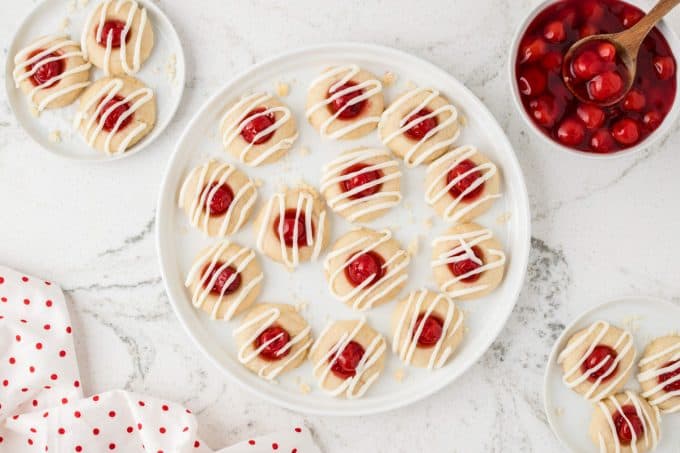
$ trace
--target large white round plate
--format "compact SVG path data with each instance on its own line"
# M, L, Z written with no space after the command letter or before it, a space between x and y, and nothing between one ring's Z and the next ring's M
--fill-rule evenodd
M492 115L474 95L448 73L418 58L393 49L363 44L334 44L303 49L281 55L254 66L234 78L203 106L187 127L169 164L161 190L157 215L157 243L163 276L169 297L183 325L202 351L230 377L266 399L288 408L309 413L332 414L362 414L378 412L409 404L430 394L450 383L479 359L500 332L516 301L524 279L530 245L530 222L528 200L522 174L511 145ZM304 108L308 85L327 65L355 63L381 76L388 70L398 76L398 82L386 90L386 101L390 101L412 81L424 86L436 87L453 100L467 120L459 143L474 143L499 165L503 176L503 197L479 222L493 230L508 252L508 266L503 284L489 297L461 304L467 313L469 331L456 357L442 369L434 372L407 369L405 379L399 383L394 375L402 367L390 351L385 372L361 400L332 399L316 387L308 363L272 384L261 380L237 362L231 333L238 320L227 323L215 321L193 308L183 282L195 254L213 241L190 227L186 217L177 207L177 196L182 180L192 167L211 157L232 161L218 139L218 118L224 108L244 93L256 90L274 91L276 81L290 83L291 92L284 100L296 116L301 135L289 156L281 162L258 168L239 167L252 177L262 179L258 209L282 183L293 185L302 179L318 188L321 166L344 150L363 145L381 146L376 132L356 141L333 142L322 141L317 132L305 121ZM429 241L443 226L424 202L424 168L406 169L402 164L404 201L384 218L370 224L374 228L394 227L395 237L405 246L420 236L420 249L410 263L408 291L424 286L435 289L429 266ZM360 315L332 298L326 286L321 261L304 264L292 273L262 256L265 278L261 301L294 303L303 300L309 303L303 314L318 335L328 319L357 319ZM394 302L367 312L368 322L389 339L389 319ZM251 221L233 239L238 243L255 248ZM331 218L333 239L348 230L351 226L334 213ZM300 392L300 382L310 384L314 390L308 394ZM431 230L424 225L429 217L436 223ZM304 146L312 152L305 156L299 150Z
M633 334L638 360L647 344L654 338L680 331L680 307L664 300L642 296L637 296L607 302L587 311L574 320L564 331L555 344L549 358L544 379L544 402L546 414L552 429L563 445L572 451L585 452L596 452L597 448L590 439L588 430L592 413L592 405L586 401L581 396L567 388L562 381L562 369L557 363L557 357L571 336L577 331L597 321L602 320L628 330ZM661 433L661 440L655 453L677 453L680 442L680 413L662 416ZM639 386L635 377L637 366L625 388L639 392Z
M179 36L168 18L152 0L136 0L148 10L149 19L153 26L155 42L150 58L142 64L141 70L134 75L155 91L157 116L154 128L146 137L125 152L111 156L89 147L72 124L79 100L62 109L45 110L36 118L23 92L15 87L12 72L14 68L14 55L24 47L37 38L49 34L68 33L74 41L79 42L86 17L100 2L91 0L85 7L79 7L80 2L65 0L45 0L38 4L28 16L21 22L7 51L5 74L5 84L9 102L19 123L31 138L48 150L63 157L87 161L109 161L129 156L143 149L162 133L174 115L179 105L185 85L185 59ZM103 76L103 72L93 66L90 80L94 81ZM49 135L54 131L60 131L61 141L52 140ZM64 29L64 22L67 18L69 26Z

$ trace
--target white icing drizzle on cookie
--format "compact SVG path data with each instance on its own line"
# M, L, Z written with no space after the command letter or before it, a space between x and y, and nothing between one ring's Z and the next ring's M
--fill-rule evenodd
M410 260L409 254L403 250L397 250L392 256L386 257L382 267L386 272L379 281L371 285L376 275L372 275L346 294L339 293L336 289L336 282L339 277L346 278L344 271L353 260L349 259L329 275L329 290L335 298L345 303L352 301L352 309L359 311L364 311L370 309L380 299L407 280L408 276L404 271ZM324 264L326 271L330 273L330 263L334 259L352 252L352 256L357 257L375 249L392 238L392 233L388 230L379 231L380 237L377 241L371 236L363 235L355 241L343 247L328 254Z
M427 369L441 368L454 350L449 346L443 348L444 343L461 329L464 316L451 299L443 294L437 294L434 300L424 312L422 308L429 292L425 289L421 289L410 293L403 309L393 336L392 347L393 352L398 355L403 364L410 365L418 345L418 341L426 322L421 322L416 331L415 329L418 317L423 313L423 320L430 317L440 303L446 306L446 315L444 319L441 336L435 345L429 349L430 355ZM456 312L458 312L456 323L452 325ZM407 319L408 312L412 315Z
M122 68L126 74L131 75L139 71L141 64L141 50L143 34L148 22L146 9L141 7L141 15L136 38L134 43L133 64L131 68L128 64L127 57L127 36L131 29L137 11L140 10L138 3L133 0L105 0L102 4L95 32L95 45L102 41L103 28L107 18L107 14L110 6L114 3L113 10L116 14L120 11L124 4L129 3L131 5L126 19L125 26L120 35L120 41L119 54ZM88 34L92 32L92 24L95 22L96 8L88 17L81 36L81 46L86 59L88 56L87 40ZM106 47L104 59L103 68L105 75L110 75L111 56L114 49L112 48L113 30L110 30L106 38Z
M349 87L336 91L359 73L360 69L356 64L332 68L322 74L311 82L310 89L328 80L340 76L339 80L330 86L328 91L331 95L314 104L306 110L305 114L308 119L317 111L322 108L326 108L334 101L348 94L363 90L363 94L353 98L321 124L319 131L322 137L335 140L341 138L351 132L368 124L380 122L380 116L368 116L346 120L339 119L340 115L348 108L368 99L382 91L382 83L376 79L370 79ZM335 121L343 121L350 124L331 133L327 132L329 128Z
M428 88L416 88L403 95L384 111L382 118L385 119L394 114L396 110L411 99L422 93L428 93L425 99L403 117L399 122L400 127L382 140L386 146L393 140L421 122L430 118L435 118L448 112L449 117L430 130L404 154L404 161L408 167L418 166L439 151L447 148L455 142L460 134L460 128L457 128L456 133L450 138L428 146L428 141L438 133L448 127L457 123L458 112L455 106L448 104L434 110L426 115L416 118L411 121L409 119L419 112L440 95L439 91Z
M38 40L19 51L14 58L15 67L13 71L13 76L17 89L22 82L35 74L41 66L57 61L63 60L65 67L69 58L85 57L82 50L67 52L60 52L61 48L72 46L79 46L76 42L69 39L67 35L49 35ZM28 95L29 103L35 104L34 99L37 93L45 89L51 89L57 86L61 80L78 73L89 71L91 65L88 61L81 65L67 70L32 89ZM44 98L36 107L39 112L44 110L51 102L67 94L85 87L90 84L89 80L60 88ZM41 59L54 52L59 52L57 56ZM29 58L30 54L41 49L43 50ZM48 49L42 49L48 44L52 44Z
M597 403L597 406L604 416L606 420L611 433L611 437L614 443L614 453L621 453L622 447L614 421L615 414L619 414L628 426L630 430L632 437L631 443L628 447L632 453L638 453L638 449L637 445L638 441L633 424L624 413L622 406L619 402L616 397L612 395L606 399ZM627 390L625 393L628 399L623 403L625 405L630 402L635 408L638 419L642 422L643 426L644 441L645 451L651 451L655 449L659 440L659 434L655 427L655 423L658 424L660 420L660 415L658 409L653 407L654 414L654 419L643 406L642 402L637 395ZM608 453L609 449L602 433L598 433L598 441L601 453ZM611 402L615 409L613 413L609 410L606 402Z
M617 352L617 356L608 369L595 381L583 396L589 401L599 401L612 391L627 374L633 365L635 354L632 334L623 330L621 335L611 347ZM608 362L606 358L592 368L582 373L581 366L606 335L611 327L607 322L597 321L590 326L581 336L570 344L558 355L557 364L563 363L569 355L584 344L587 338L594 334L594 338L578 361L571 369L566 371L563 377L564 384L569 388L573 388L587 381L590 375L600 370ZM629 352L633 353L633 359L626 370L619 370L615 376L610 375ZM606 377L611 378L610 382L604 383ZM601 391L596 391L602 387Z
M371 385L380 376L380 370L364 378L368 371L380 358L384 353L387 347L384 338L377 333L369 345L361 345L364 349L364 353L356 368L354 376L343 380L338 386L332 389L326 389L323 385L331 372L332 366L345 348L359 333L366 323L366 319L362 317L351 332L344 332L338 340L314 365L314 374L320 371L318 379L323 390L333 396L337 396L344 393L348 399L355 399L363 396ZM310 349L310 354L315 351L333 324L331 321L324 329Z
M341 185L342 183L362 174L375 171L382 171L392 167L398 170L389 173L383 172L383 176L379 178L356 187L349 191L345 192L341 189L341 193L332 198L327 199L328 205L338 213L360 206L366 207L346 216L349 221L353 222L365 215L379 210L388 209L398 204L402 198L400 191L387 191L381 190L373 194L356 199L349 199L354 195L376 186L401 177L401 173L398 169L398 163L391 159L383 162L370 164L366 163L366 167L358 171L342 175L345 171L354 165L364 163L366 160L390 156L388 151L376 149L357 149L343 154L323 167L324 175L321 182L321 192L325 191L329 187L335 184Z
M466 202L462 199L497 174L497 166L490 162L479 164L467 171L459 175L447 184L448 173L462 162L473 157L478 151L476 147L465 145L449 152L432 163L428 169L428 173L435 172L439 174L426 189L425 197L427 204L434 205L445 197L452 199L442 215L446 221L456 222L476 207L490 200L500 198L502 194L493 194L483 193L470 203ZM449 191L454 186L476 172L480 174L471 185L467 187L458 197L454 198ZM461 204L465 205L462 209L455 210ZM436 188L441 185L439 192Z
M298 137L297 133L291 136L282 138L277 142L268 145L269 141L259 145L253 144L263 137L275 132L290 120L292 116L290 109L284 106L267 107L265 103L273 98L269 93L256 93L244 97L222 115L220 122L223 144L226 148L238 137L249 122L259 117L278 114L282 115L272 125L256 134L253 139L253 143L249 143L244 147L239 156L241 162L250 166L258 166L273 154L281 150L289 149ZM264 108L262 112L247 116L251 112L259 107ZM256 154L250 158L249 153ZM265 145L269 147L262 150Z
M670 391L664 390L664 387L674 383L680 381L680 375L677 375L661 383L658 383L658 377L663 374L672 373L680 369L680 341L677 341L675 344L654 354L644 358L639 363L639 367L643 367L657 360L667 356L657 367L642 372L638 374L638 379L641 383L647 381L652 381L658 385L640 394L645 398L649 400L650 404L657 406L674 397L680 397L680 390ZM680 398L678 398L677 403L669 408L661 410L665 413L672 413L680 410ZM663 367L663 365L670 362L669 366Z
M458 234L448 234L437 237L432 243L433 247L440 243L445 242L454 241L458 244L450 250L442 253L436 258L432 260L431 267L446 266L451 263L468 260L475 262L479 266L471 271L456 277L452 274L450 279L445 283L441 289L449 296L454 298L485 290L489 285L485 284L465 283L466 287L459 290L450 290L454 285L472 276L497 268L501 267L505 264L506 256L502 250L492 249L485 249L484 254L498 259L492 260L488 260L486 264L475 254L472 248L480 243L493 237L493 233L488 229L482 229L474 231L466 232Z
M119 78L114 78L107 83L85 104L81 105L79 110L74 119L74 127L79 128L83 121L87 120L83 134L89 146L93 146L96 139L102 133L106 133L106 138L104 145L104 151L110 155L124 152L131 141L149 127L148 123L140 122L134 128L132 123L126 127L130 129L126 136L115 151L111 151L111 141L116 133L121 132L120 127L123 121L128 117L132 115L145 104L153 99L153 91L147 87L142 87L123 97L123 99L110 105L106 111L102 108L121 91L125 82ZM103 131L103 127L109 115L119 107L128 103L133 104L119 117L113 129L107 133ZM95 108L93 112L89 113L91 108ZM101 115L99 121L96 119Z
M223 255L231 244L227 239L213 245L196 260L189 272L184 285L189 288L195 282L195 287L192 294L192 303L195 307L199 308L211 297L216 299L210 315L212 319L217 319L217 315L222 304L227 303L229 307L222 319L229 320L248 296L251 291L256 287L263 278L262 272L254 278L247 282L243 282L241 287L235 294L225 295L226 290L243 271L257 258L252 250L245 248L240 248L235 254L228 256ZM223 285L222 290L219 296L211 294L211 290L222 272L231 266L236 270ZM219 262L224 263L218 267ZM239 260L240 264L236 265Z
M228 183L229 179L237 170L233 165L226 163L219 163L213 159L198 167L194 168L186 178L180 191L178 204L180 208L188 208L190 222L192 226L199 228L207 234L211 216L205 207L210 205L220 186ZM246 215L257 199L257 190L252 180L248 179L247 183L238 189L228 209L224 214L217 235L222 236L226 235L232 222L232 217L238 215L235 225L230 230L234 232L238 231L246 220ZM193 188L193 196L191 200L187 199L189 191ZM242 200L244 204L237 212L237 206ZM209 172L210 166L214 166L213 170ZM213 185L213 189L205 190Z
M247 364L256 358L268 346L282 337L282 333L268 340L257 348L252 348L258 337L268 328L274 325L281 315L281 311L277 308L271 307L269 309L246 321L233 331L233 336L237 336L242 332L254 326L258 326L254 333L249 337L245 341L238 351L238 359L240 363ZM289 364L306 352L313 342L310 335L311 327L308 325L293 337L280 349L275 354L281 355L293 349L297 344L307 339L295 352L285 357L285 359L273 362L265 362L257 372L258 376L267 380L274 380L285 368Z

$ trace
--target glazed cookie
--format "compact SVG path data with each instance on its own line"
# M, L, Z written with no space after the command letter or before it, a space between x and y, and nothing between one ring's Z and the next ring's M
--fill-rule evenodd
M324 166L321 184L321 190L330 208L350 222L367 222L375 219L383 215L391 208L399 203L402 198L400 191L401 172L397 161L391 159L388 151L376 149L361 148L345 152L338 158Z
M384 106L382 83L372 74L360 68L356 65L330 67L311 83L308 93L306 105L306 116L311 125L318 130L323 138L334 139L355 139L366 135L375 129L380 119Z
M492 231L473 223L455 225L433 241L432 266L435 279L442 292L455 299L464 300L479 298L492 292L501 282L503 278L506 258L501 245L493 236Z
M70 39L67 35L50 35L38 39L17 53L14 59L14 65L13 76L16 87L21 88L28 98L30 104L34 106L40 112L46 109L60 108L73 103L89 83L89 72L91 64L86 62L78 44Z
M126 76L108 77L98 80L88 87L81 97L79 108L75 118L75 125L79 129L88 145L109 155L122 153L138 142L153 129L156 118L155 97L153 91L137 79Z
M658 409L652 406L645 400L633 392L627 391L609 397L599 402L595 405L589 429L592 442L598 447L600 453L642 453L652 451L656 448L661 435L660 428L660 415Z
M400 302L393 313L391 323L393 336L392 349L404 364L431 369L442 367L457 348L463 339L464 331L464 316L461 310L457 308L453 300L445 295L432 292L425 289L410 292L408 297Z
M81 36L81 46L86 58L99 68L103 69L105 75L132 75L139 71L141 64L149 58L154 45L154 35L152 25L148 17L146 8L142 7L134 0L103 0L92 12L87 20Z
M358 311L363 311L388 302L397 296L407 282L407 268L410 258L408 254L392 236L390 230L376 231L365 228L360 228L347 233L337 240L324 263L325 274L329 284L329 290L334 297Z
M444 220L451 222L464 222L472 220L485 212L492 206L495 199L500 198L500 178L496 165L491 162L473 146L462 146L446 153L428 166L425 182L425 199Z
M185 212L189 218L191 225L201 230L210 236L221 236L230 235L238 231L248 218L257 197L257 190L252 180L232 165L214 160L210 160L204 164L193 169L186 178L180 191L178 204Z
M259 213L255 221L256 242L258 250L274 260L283 264L289 268L295 268L300 262L315 260L329 240L329 220L326 214L324 203L313 189L308 187L298 187L274 194Z
M644 354L638 365L640 373L636 376L642 388L641 395L658 408L664 413L671 413L680 411L680 335L669 335L654 339L646 348Z
M274 380L277 376L295 369L303 363L307 355L308 350L312 343L311 328L302 316L297 312L293 306L284 304L257 304L246 316L240 326L233 333L238 345L238 361L265 380Z
M404 159L407 166L412 167L425 163L431 162L446 152L459 136L460 130L457 120L458 116L457 109L437 91L429 88L417 88L403 94L388 107L382 115L378 129L381 141L397 155Z
M260 293L263 274L255 254L252 250L240 246L227 240L223 240L204 250L197 256L187 276L185 286L190 289L193 305L200 308L209 313L212 319L219 319L228 320L243 311L251 305Z
M275 162L285 155L298 137L296 122L289 108L276 98L267 93L256 93L243 97L227 109L220 119L220 130L224 147L227 151L246 165L253 166Z
M322 389L333 396L344 397L352 399L362 397L379 376L384 367L385 359L386 343L383 337L367 324L365 320L348 320L331 322L325 327L310 350L310 358L312 362L314 375Z
M569 340L567 344L558 357L557 363L562 365L564 372L563 381L565 385L583 396L589 401L598 401L621 390L624 386L632 370L636 354L632 336L629 332L610 325L603 321L598 321L590 326L575 333Z

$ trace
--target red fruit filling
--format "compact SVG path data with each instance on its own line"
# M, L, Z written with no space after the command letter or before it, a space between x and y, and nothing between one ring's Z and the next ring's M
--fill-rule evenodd
M680 376L680 368L678 368L673 371L671 371L658 375L658 382L661 384L672 379ZM674 382L667 384L662 388L667 392L680 391L680 378ZM661 368L667 368L679 364L680 360L675 361L666 363Z
M274 113L269 113L262 115L260 115L268 109L260 107L251 111L244 119L246 122L241 131L241 136L245 141L254 145L260 145L266 143L273 136L275 131L270 132L256 139L257 136L263 131L274 125L276 121Z
M430 348L436 345L443 333L443 323L442 319L432 313L426 319L423 312L418 317L413 332L414 336L422 324L423 326L420 335L417 340L417 346L424 348Z
M117 20L107 20L103 25L100 39L97 41L100 46L105 47L107 46L108 37L111 33L111 46L113 49L120 48L121 44L121 39L122 33L125 27L125 22ZM126 37L126 43L129 41L131 34L128 30ZM94 31L96 40L97 36L97 28L96 26Z
M117 105L114 109L114 106L124 100L124 98L118 95L114 95L107 103L103 105L98 114L97 121L99 122L104 115L108 113L103 125L103 130L109 132L113 130L120 117L124 115L130 108L130 104L127 102ZM133 113L123 119L117 131L123 130L126 126L130 124L135 114ZM103 98L100 103L104 101Z
M383 173L380 169L360 172L369 167L369 165L361 164L354 164L341 173L344 176L355 173L362 172L346 179L344 179L339 183L343 192L348 192L356 188L370 183L383 177ZM348 197L353 200L363 198L378 193L382 187L382 183L380 183L366 188Z
M613 414L613 420L620 443L624 446L629 446L632 442L634 436L636 440L640 439L644 432L644 425L637 412L635 406L631 405L623 405L620 410Z
M381 255L373 251L368 251L362 254L352 256L344 268L345 275L349 282L354 286L358 286L373 275L373 278L367 287L372 286L384 276L385 270L383 266L385 262Z
M481 250L474 245L471 249L474 254L482 263L480 264L468 258L449 263L448 266L453 275L457 277L467 274L476 270L483 266L484 260L484 256ZM478 280L483 272L472 274L460 280L465 283L472 283ZM452 255L452 258L459 257L465 254L465 251L462 251L456 255Z
M44 89L50 88L59 82L54 80L52 83L46 83L64 72L65 66L63 58L40 65L36 71L29 79L34 86L38 86L46 84L43 88ZM27 66L25 70L30 71L42 62L47 59L59 57L62 54L58 52L53 52L42 57L35 62ZM30 54L27 59L31 59L46 49L39 49Z
M227 295L234 293L240 288L242 281L241 275L237 272L235 268L231 266L228 266L221 271L210 290L211 293L218 296L222 294ZM206 272L209 265L204 268L202 274L204 276L203 280L205 288L211 282L215 274L225 263L219 262L214 265L207 276ZM233 275L236 275L232 281L225 290L225 286Z
M221 185L213 192L218 183L212 183L211 185L203 189L202 198L205 194L205 208L210 216L219 216L227 212L234 198L233 191L227 183ZM212 192L212 198L209 198L211 194Z
M273 228L276 236L285 243L287 247L293 247L294 243L299 247L307 246L306 218L304 212L300 212L296 220L296 209L289 209L285 211L283 221L283 229L281 235L279 235L279 225L282 218L278 215L273 224Z
M363 95L364 91L361 89L354 89L333 99L328 106L332 114L336 114L338 111L343 110L338 116L339 119L347 120L352 119L361 114L368 100L354 101L356 103L351 103L352 100ZM349 81L336 89L328 92L327 98L331 98L335 94L351 88L357 85L355 82Z
M581 372L585 374L589 373L587 379L591 382L595 382L602 377L604 382L615 375L618 369L618 364L610 371L609 369L617 358L617 354L615 350L608 346L604 345L597 345L586 359L581 366ZM591 370L596 369L595 372Z
M414 140L420 140L427 135L428 132L437 127L438 123L436 116L432 116L423 119L415 124L404 132L406 136ZM431 114L433 112L425 107L408 118L406 124L410 123Z
M465 174L463 178L459 180L448 190L452 197L457 198L463 194L475 181L482 177L482 173L474 168L478 165L468 159L461 162L448 172L447 177L447 185L456 179ZM461 200L465 202L469 202L474 200L482 193L485 184L483 183L464 195Z
M365 352L363 347L358 343L354 341L350 341L344 348L335 360L336 361L332 361L336 354L332 354L329 358L329 362L332 362L331 371L338 377L342 379L350 378L356 376L356 369L360 362Z
M272 325L264 330L256 339L254 346L258 350L262 345L267 344L259 353L259 356L266 361L276 361L281 359L288 355L290 348L282 352L279 352L290 342L290 334L283 328L277 325Z

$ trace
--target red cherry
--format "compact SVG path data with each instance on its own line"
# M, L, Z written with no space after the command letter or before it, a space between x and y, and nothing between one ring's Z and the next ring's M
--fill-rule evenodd
M639 137L639 129L637 123L633 120L628 118L624 118L613 124L611 133L614 139L618 142L625 145L630 145L638 141Z
M443 321L438 316L431 314L425 319L423 324L424 313L421 313L418 317L413 332L414 336L422 323L423 325L422 331L417 340L417 346L424 348L430 348L436 345L443 333Z
M64 59L59 59L54 61L40 65L35 72L29 79L34 86L38 86L46 84L42 89L49 89L60 81L57 81L47 84L49 80L62 74L64 70ZM42 57L27 67L27 71L29 71L46 59L59 57L62 54L59 52L53 52ZM44 51L44 49L40 49L31 53L28 57L29 59Z
M279 234L279 224L281 219L278 215L273 224L274 231L279 240L283 240L287 247L292 247L295 242L299 247L306 246L307 244L306 218L304 213L300 212L296 219L296 209L289 209L284 212L282 238ZM297 224L297 234L295 237L295 228Z
M404 132L408 137L414 140L421 140L429 132L438 125L438 121L436 115L422 120ZM406 122L408 124L420 118L431 114L433 112L425 107L408 118Z
M597 49L598 55L603 61L608 62L615 62L616 58L616 49L614 45L609 42L605 42L598 43L598 47Z
M624 28L629 28L636 24L644 15L644 13L638 9L633 7L626 7L621 14L620 19Z
M571 64L572 73L576 78L584 80L589 79L600 73L602 66L602 62L598 55L593 50L586 50L581 53L576 55Z
M574 118L566 118L560 125L557 131L557 137L564 145L573 146L579 145L583 141L585 134L585 130L583 124Z
M226 213L234 199L234 195L232 190L228 184L221 184L214 193L211 199L208 198L217 185L216 181L209 186L204 187L201 197L205 196L205 208L208 212L210 216L219 216Z
M599 33L599 29L593 25L591 24L584 24L579 30L579 38L581 39L590 36L595 35Z
M617 358L617 352L609 346L600 344L595 347L591 353L581 365L581 372L584 374L590 373L587 379L591 382L595 382L602 377L604 382L615 375L618 369L618 363L612 371L608 371L611 366ZM591 372L589 371L597 367L596 371Z
M449 190L450 195L456 199L459 197L476 181L483 176L478 170L474 170L478 165L467 159L461 162L448 172L447 177L447 185L460 176L469 172L469 174L454 184ZM465 202L469 202L477 198L482 192L484 188L484 184L482 181L482 184L463 196L461 200Z
M663 119L663 115L657 111L648 111L643 117L642 121L645 127L650 130L655 130L661 123Z
M523 69L520 74L518 81L519 90L523 95L530 96L535 96L540 94L544 91L547 82L546 75L541 71L535 67L531 66Z
M565 6L563 3L556 17L564 23L568 27L572 27L576 19L577 14L574 8Z
M215 282L210 290L211 293L220 296L224 289L224 295L229 295L234 293L240 288L242 280L241 276L234 267L228 266L223 270L221 271ZM211 282L215 273L225 264L222 262L218 262L212 268L207 276L205 275L209 265L206 266L203 270L202 275L205 276L203 280L205 286ZM235 275L233 280L225 290L224 285L228 282L233 275Z
M241 132L241 136L245 141L254 145L260 145L267 142L274 134L275 130L261 137L256 139L256 136L263 131L275 124L276 120L274 113L268 113L264 115L257 115L266 111L265 107L260 107L253 110L247 114L243 121L245 121L252 117L254 117L245 123Z
M364 348L358 343L354 341L350 341L340 353L335 361L332 361L336 354L332 354L329 358L329 362L332 362L331 371L337 376L342 379L347 379L356 375L356 369L364 354Z
M596 106L591 104L580 104L577 108L577 115L586 126L587 128L591 129L600 127L603 123L605 118L605 114L603 110Z
M385 270L383 266L385 262L381 255L373 251L368 251L359 255L352 255L344 269L345 275L348 281L354 286L358 286L373 275L373 278L367 287L372 286L384 276Z
M280 353L278 352L282 349L290 342L290 334L283 328L277 325L272 325L267 328L255 339L254 349L259 349L263 344L272 341L259 352L259 356L266 361L276 361L281 359L288 355L290 351L290 348Z
M552 127L558 119L558 111L555 100L552 96L544 95L536 99L530 100L529 106L532 116L538 124L544 127Z
M653 58L654 69L656 74L658 78L662 80L667 80L674 76L675 70L675 62L672 56L657 56Z
M557 51L548 52L541 60L541 66L545 69L549 71L560 71L562 66L563 58L561 53Z
M341 110L343 107L348 106L339 114L338 118L343 119L351 119L357 117L362 112L367 101L363 100L351 105L347 105L354 99L364 94L363 89L356 89L334 99L329 105L330 110L334 114ZM330 98L336 93L346 90L357 85L355 82L349 81L336 89L328 92L327 97Z
M560 43L566 39L566 33L564 28L564 24L560 21L554 21L547 24L544 29L544 36L547 41L554 43Z
M520 52L521 57L520 59L520 63L534 62L539 60L546 53L547 46L544 40L540 38L535 38L530 42L526 43L522 48Z
M644 95L639 91L634 89L629 91L626 95L623 100L623 108L630 111L640 111L644 108L646 104L646 100Z
M466 259L459 261L448 263L449 269L455 277L467 274L474 271L482 266L471 259ZM482 272L473 274L460 280L465 283L472 283L478 280L482 273ZM472 251L476 257L484 263L484 256L479 247L473 246ZM466 253L464 250L457 254L451 257L458 257Z
M351 177L347 179L343 179L340 183L341 189L346 192L365 185L377 180L383 177L383 172L378 169L376 170L369 170ZM378 193L382 187L382 183L368 187L348 197L353 200L363 198ZM341 173L344 176L361 171L369 167L368 165L358 163L351 166Z
M670 371L659 375L658 380L659 384L663 383L673 378L677 378L680 374L680 367L672 371ZM663 387L663 391L669 392L680 391L680 378L674 382L668 384ZM669 362L663 365L662 368L667 368L680 363L680 360L674 360L676 361Z
M606 101L619 95L625 85L622 78L618 73L611 71L606 71L592 78L587 84L588 93L591 99L598 101Z
M588 19L591 22L596 22L600 20L604 15L604 9L603 5L596 1L587 1L581 5L581 12L583 17Z
M613 151L615 147L614 141L611 135L608 130L604 129L600 129L593 134L591 138L590 145L592 150L599 153L607 153Z
M106 48L109 34L110 32L112 36L111 47L114 49L121 47L121 36L126 24L124 22L117 20L108 20L103 24L101 38L96 42L101 46ZM128 30L126 37L126 43L129 41L131 34ZM95 27L95 40L97 36L98 27Z
M108 115L103 125L103 130L109 132L113 130L119 118L129 110L130 106L128 102L119 105L109 112L108 111L116 104L117 104L125 99L118 95L114 95L109 101L100 108L97 118L98 123L104 115L108 112ZM133 113L123 119L117 131L122 131L132 120L135 114ZM103 98L100 103L104 100Z
M617 411L612 417L620 443L624 446L630 445L632 441L634 432L636 439L640 439L644 432L644 424L637 413L637 409L632 405L626 405L621 407L621 411Z

